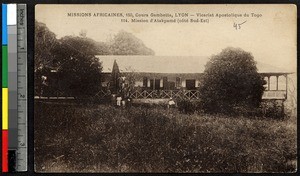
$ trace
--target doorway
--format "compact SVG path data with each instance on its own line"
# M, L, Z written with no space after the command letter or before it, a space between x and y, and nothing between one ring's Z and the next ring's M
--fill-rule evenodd
M186 89L189 90L195 90L196 89L195 85L196 81L195 79L187 79L186 82Z

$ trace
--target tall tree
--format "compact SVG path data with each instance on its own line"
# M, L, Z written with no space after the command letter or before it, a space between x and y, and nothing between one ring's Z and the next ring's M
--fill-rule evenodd
M104 50L106 49L103 43L97 42L94 40L85 36L87 34L79 34L82 36L66 36L60 39L59 41L67 44L79 52L84 53L90 55L97 55L102 53L103 54L109 54L107 53L109 52ZM102 49L101 47L102 44Z
M110 51L112 55L154 55L154 51L151 49L145 46L145 45L142 40L139 39L132 34L125 31L121 31L116 35L115 35L113 39L108 43L110 48Z
M48 29L48 27L43 23L35 21L35 53L34 51L35 57L35 63L34 61L35 67L34 69L36 73L36 71L44 69L46 67L51 67L54 57L52 53L54 48L57 47L58 43L58 40L56 39L56 35Z
M60 90L72 96L81 97L89 97L94 95L101 90L101 77L102 67L99 59L95 57L95 48L93 44L89 42L88 38L67 36L59 40L60 44L53 53L57 60L57 73L59 77L59 81L58 85Z
M34 87L35 91L35 95L42 95L42 92L46 92L44 90L47 86L46 81L51 69L53 66L53 62L55 59L54 54L53 56L53 51L59 44L55 34L49 30L47 26L43 23L42 23L35 21L35 42L34 63L34 69L35 75L34 73L35 85Z
M234 107L238 106L249 107L258 107L261 101L264 90L263 84L264 86L265 82L257 71L256 63L251 53L250 53L238 48L227 48L217 55L212 56L209 61L205 66L205 70L202 79L202 83L200 87L200 96L203 102L204 110L211 112L233 112Z

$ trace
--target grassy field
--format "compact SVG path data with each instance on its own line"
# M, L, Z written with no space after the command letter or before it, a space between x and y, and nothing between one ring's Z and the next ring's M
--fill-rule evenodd
M35 171L40 172L294 172L296 168L296 116L283 120L261 119L245 117L232 118L219 115L196 114L190 115L179 114L176 109L169 111L163 108L156 108L134 107L127 109L116 108L105 105L68 105L44 103L36 103L34 120L35 126Z

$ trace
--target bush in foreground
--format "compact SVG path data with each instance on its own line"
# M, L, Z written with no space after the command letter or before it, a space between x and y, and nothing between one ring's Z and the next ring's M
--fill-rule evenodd
M256 63L251 53L242 50L237 48L225 48L220 54L212 56L209 61L205 66L205 70L202 79L200 89L200 98L203 102L203 108L206 112L215 113L230 113L234 111L234 107L239 106L247 107L251 108L255 108L259 107L263 94L265 81L263 79L257 71Z
M186 114L192 114L196 112L202 112L202 106L203 108L202 102L198 100L194 101L186 99L182 99L177 101L177 105L179 112Z

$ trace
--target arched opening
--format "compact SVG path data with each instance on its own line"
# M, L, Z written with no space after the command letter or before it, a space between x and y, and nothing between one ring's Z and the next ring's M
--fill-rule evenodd
M278 79L278 90L286 90L286 77L284 76L279 76Z
M270 90L276 90L277 88L277 80L276 76L270 76L270 85L269 83L270 87Z

